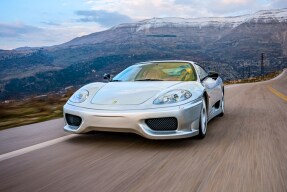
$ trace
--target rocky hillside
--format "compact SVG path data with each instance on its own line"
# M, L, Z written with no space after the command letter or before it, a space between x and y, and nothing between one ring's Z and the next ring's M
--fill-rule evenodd
M279 9L275 10L261 11L253 14L234 17L192 18L156 18L145 20L135 23L122 24L105 31L95 33L74 39L66 43L56 46L37 48L21 48L10 51L0 50L0 91L0 100L36 95L59 90L67 86L84 84L89 82L102 80L101 76L105 71L115 74L124 68L136 62L140 61L166 59L183 59L197 61L207 68L220 72L225 80L237 79L260 74L260 54L264 52L266 57L265 64L265 73L287 67L287 9Z

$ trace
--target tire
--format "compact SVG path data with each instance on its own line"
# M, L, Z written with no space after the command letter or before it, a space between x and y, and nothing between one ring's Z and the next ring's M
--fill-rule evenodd
M222 112L217 116L219 117L223 117L224 116L225 108L225 104L224 97L223 95L221 102L221 110Z
M203 97L202 102L202 108L200 112L199 130L198 138L201 139L203 139L205 137L207 130L207 111L205 99Z

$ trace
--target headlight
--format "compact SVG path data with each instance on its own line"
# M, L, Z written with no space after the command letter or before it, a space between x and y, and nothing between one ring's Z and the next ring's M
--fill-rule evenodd
M176 90L170 91L161 96L160 96L156 99L155 99L153 103L156 104L170 104L175 103L189 99L192 95L189 91L185 90L181 90L180 89Z
M69 100L72 102L77 103L81 103L85 101L89 95L89 92L87 90L81 89L77 91L76 91Z

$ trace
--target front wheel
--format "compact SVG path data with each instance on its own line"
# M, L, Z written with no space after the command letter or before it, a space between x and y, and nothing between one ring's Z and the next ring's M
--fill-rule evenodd
M202 108L200 114L199 130L199 133L198 138L203 139L205 137L207 130L207 112L205 99L203 97L202 102Z

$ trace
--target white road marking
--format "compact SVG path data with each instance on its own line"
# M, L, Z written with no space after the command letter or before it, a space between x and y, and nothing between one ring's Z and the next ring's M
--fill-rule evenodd
M10 152L0 155L0 162L8 159L22 155L36 150L39 149L40 149L56 144L67 140L77 136L78 135L68 135L55 139L51 140L41 143L24 148Z

